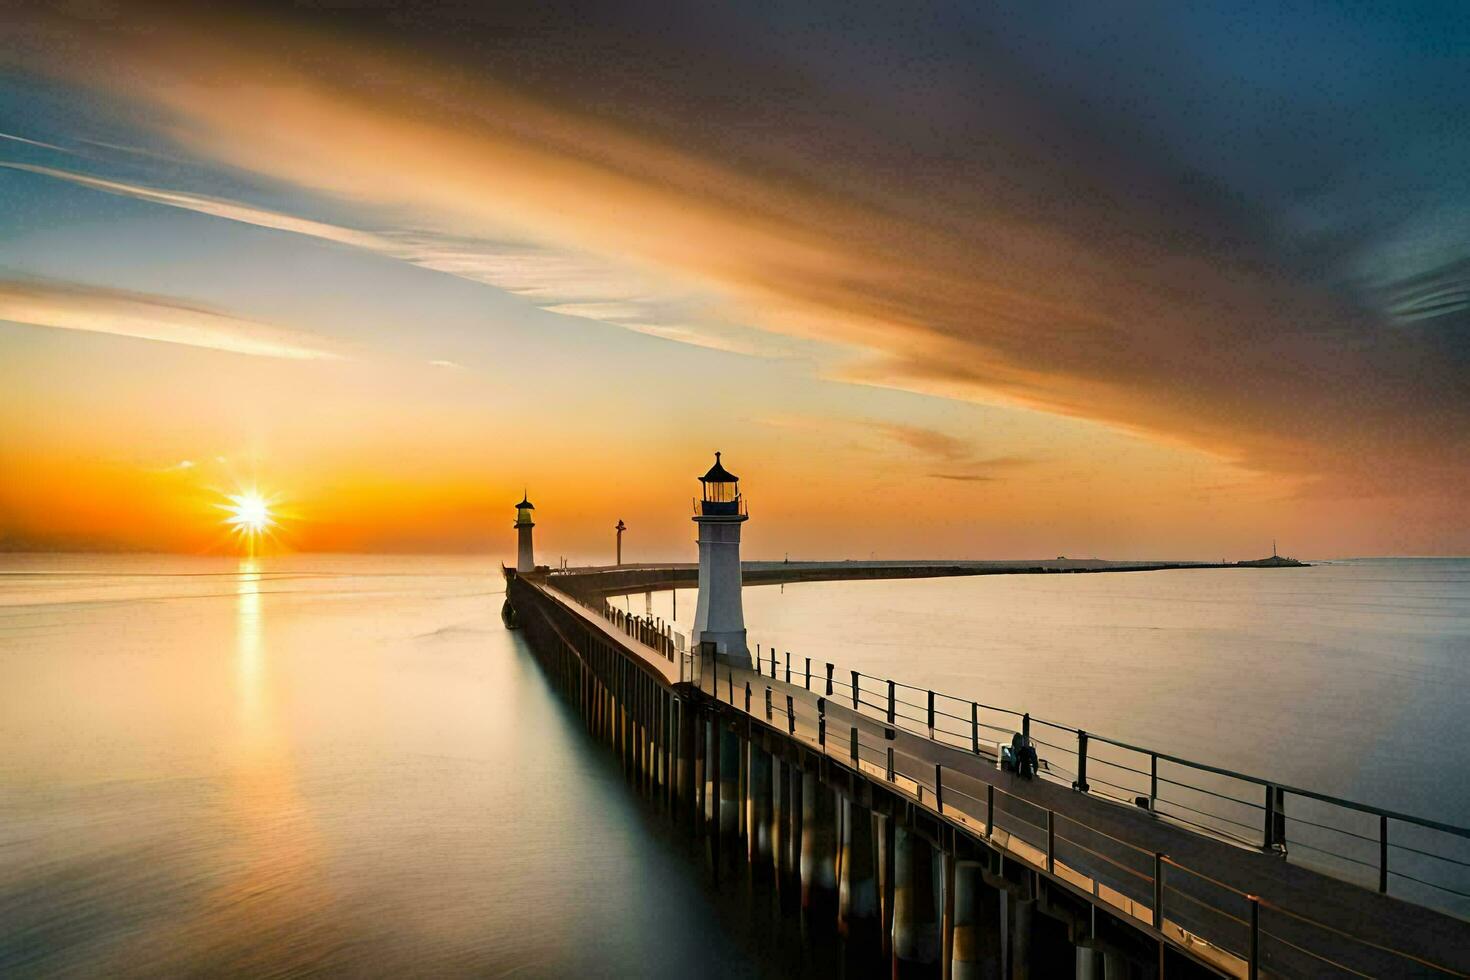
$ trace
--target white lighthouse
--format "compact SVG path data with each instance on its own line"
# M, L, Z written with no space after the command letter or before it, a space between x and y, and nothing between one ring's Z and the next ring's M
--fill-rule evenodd
M523 500L516 505L517 514L514 526L518 532L518 554L516 567L517 573L528 573L534 571L535 566L532 533L535 526L533 516L534 507L524 494Z
M718 451L714 465L701 477L702 497L694 521L698 526L699 569L697 606L692 638L694 642L714 642L718 651L737 666L751 667L743 618L741 565L739 552L741 525L748 519L738 487L738 478L723 468Z

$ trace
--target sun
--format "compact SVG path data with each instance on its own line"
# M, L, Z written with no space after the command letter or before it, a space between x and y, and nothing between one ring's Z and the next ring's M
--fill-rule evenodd
M275 523L267 501L254 490L229 497L231 503L225 507L231 515L224 522L233 526L242 533L253 534L263 534Z
M245 542L253 555L257 541L268 536L277 523L269 500L254 489L227 496L229 503L219 505L228 515L223 522L234 534Z

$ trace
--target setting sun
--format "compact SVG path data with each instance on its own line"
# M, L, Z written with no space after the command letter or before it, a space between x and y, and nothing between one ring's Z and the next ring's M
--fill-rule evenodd
M269 534L276 523L269 501L255 489L228 496L229 503L220 506L228 513L223 522L238 536L246 541L252 552L258 539Z

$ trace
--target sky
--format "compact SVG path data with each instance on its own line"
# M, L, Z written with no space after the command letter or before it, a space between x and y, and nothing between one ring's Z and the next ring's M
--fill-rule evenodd
M1281 548L1300 557L1470 553L1470 9L1461 4L1064 4L1033 8L963 4L523 5L160 4L7 4L0 39L0 550L231 551L222 502L250 488L272 499L279 550L513 553L512 506L525 490L536 505L541 560L607 561L622 518L628 560L691 559L690 502L716 448L743 481L749 558L1251 558Z

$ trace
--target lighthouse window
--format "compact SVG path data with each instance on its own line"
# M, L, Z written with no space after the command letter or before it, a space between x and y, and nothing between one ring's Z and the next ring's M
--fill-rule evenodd
M733 502L736 498L736 483L716 482L705 483L705 500L712 502Z

